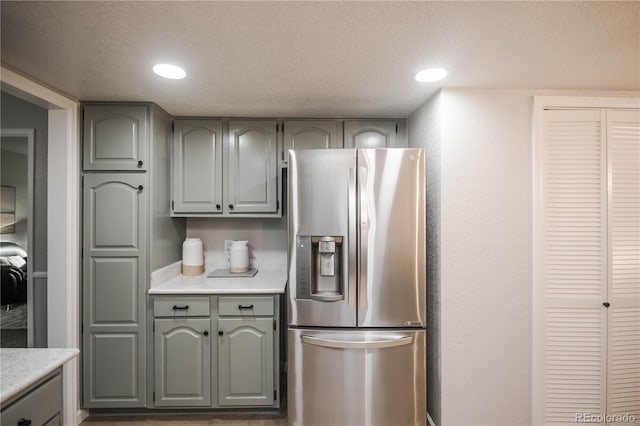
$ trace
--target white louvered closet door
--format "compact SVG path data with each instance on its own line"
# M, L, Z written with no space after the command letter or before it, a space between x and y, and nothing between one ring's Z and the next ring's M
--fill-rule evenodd
M610 302L608 322L607 415L634 415L640 425L640 111L607 110L607 143L609 174L609 260L608 301Z
M606 154L604 122L605 110L546 110L543 114L542 136L537 147L538 185L536 220L536 295L537 319L536 385L537 408L533 421L537 424L576 424L576 415L583 413L601 414L605 412L606 322L606 308L602 305L606 298L607 263L606 244L607 203L606 192Z

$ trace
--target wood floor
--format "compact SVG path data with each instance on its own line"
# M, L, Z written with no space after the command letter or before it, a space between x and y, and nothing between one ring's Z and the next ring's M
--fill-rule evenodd
M164 417L145 418L137 417L106 417L102 416L90 417L83 422L81 426L187 426L287 426L287 417L246 416L248 417L242 417L229 415L213 416L196 416Z

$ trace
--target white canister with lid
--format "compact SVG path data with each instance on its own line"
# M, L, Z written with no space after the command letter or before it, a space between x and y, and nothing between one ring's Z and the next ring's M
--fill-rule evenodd
M183 275L192 276L199 275L204 273L203 244L199 238L186 238L182 247L182 271Z

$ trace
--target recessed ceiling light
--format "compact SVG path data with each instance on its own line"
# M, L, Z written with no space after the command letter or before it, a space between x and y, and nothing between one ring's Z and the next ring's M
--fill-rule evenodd
M169 64L157 64L153 67L153 71L157 74L165 78L174 79L181 79L186 76L186 72L181 68L177 66Z
M447 76L447 71L442 68L429 68L431 69L426 69L419 72L415 75L415 80L422 82L431 82L440 80Z

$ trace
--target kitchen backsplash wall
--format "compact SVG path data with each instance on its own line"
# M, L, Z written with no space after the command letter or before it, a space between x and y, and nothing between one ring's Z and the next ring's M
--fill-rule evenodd
M224 240L248 240L250 251L250 263L252 267L256 267L260 270L286 270L287 262L287 223L286 216L278 219L223 219L187 218L187 237L199 238L203 241L206 269L227 268L228 263L224 254Z

